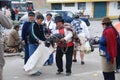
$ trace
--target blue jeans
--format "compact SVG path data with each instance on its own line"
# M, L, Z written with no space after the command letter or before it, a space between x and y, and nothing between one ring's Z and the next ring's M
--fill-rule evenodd
M29 44L29 56L31 56L37 48L38 46L38 44Z
M47 61L46 61L44 65L48 64L49 65L53 64L53 58L54 60L53 56L53 52L49 57Z

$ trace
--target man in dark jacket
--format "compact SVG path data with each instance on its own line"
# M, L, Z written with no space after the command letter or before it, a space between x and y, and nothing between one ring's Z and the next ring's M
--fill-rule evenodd
M29 43L29 56L31 56L37 48L40 43L41 45L41 42L46 40L46 37L45 36L47 32L47 30L42 24L42 20L43 22L44 18L42 14L39 15L37 15L36 20L36 21L32 26L30 30ZM39 75L42 73L40 71L36 71L36 72L31 75Z
M29 20L30 21L28 21L23 24L22 31L22 42L24 46L25 50L25 59L24 63L26 64L27 61L29 57L29 44L28 46L29 42L29 37L30 27L34 24L35 20L34 22L35 17L35 13L33 12L29 12L28 14Z

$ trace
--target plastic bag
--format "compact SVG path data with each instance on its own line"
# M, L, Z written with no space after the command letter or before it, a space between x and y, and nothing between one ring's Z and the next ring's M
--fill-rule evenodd
M84 45L84 50L86 54L87 52L87 54L91 52L91 47L89 41L86 41Z
M42 42L35 51L30 57L27 62L24 66L24 70L30 75L36 72L41 68L42 68L45 62L49 57L50 55L54 50L52 47L47 48L49 47L45 47L44 43Z

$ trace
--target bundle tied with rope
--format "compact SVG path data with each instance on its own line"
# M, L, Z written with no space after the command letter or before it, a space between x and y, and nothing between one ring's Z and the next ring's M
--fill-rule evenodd
M63 53L67 53L66 52L68 48L67 42L65 41L61 41L61 39L65 37L64 34L60 34L58 33L51 35L45 42L46 45L50 46L51 43L54 47L55 43L57 43L57 44L61 49ZM64 27L62 28L66 28L68 30L73 32L71 25L68 23L64 23ZM71 39L74 39L74 35L73 38Z

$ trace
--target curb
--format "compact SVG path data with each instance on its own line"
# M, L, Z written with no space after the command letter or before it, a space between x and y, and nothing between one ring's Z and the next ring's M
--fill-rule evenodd
M9 57L16 56L20 56L20 53L4 53L4 57Z

